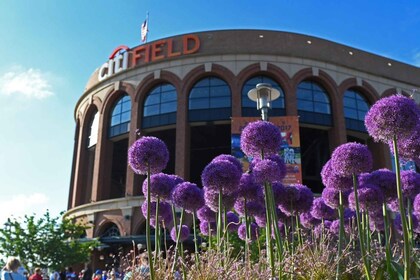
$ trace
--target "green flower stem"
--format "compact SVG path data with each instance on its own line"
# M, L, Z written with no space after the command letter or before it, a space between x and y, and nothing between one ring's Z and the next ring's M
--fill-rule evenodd
M247 206L247 201L245 197L244 200L244 206L245 204L244 211L244 216L246 228L245 248L245 259L246 267L248 267L248 263L249 261L248 257L249 249L249 240L251 232L250 225L248 218L247 209L246 204Z
M274 234L275 234L275 238L277 249L278 260L282 263L283 253L283 244L280 232L278 225L278 219L274 197L273 190L271 186L269 186L270 206L272 211ZM282 270L282 266L280 266L279 273L279 279L282 279L282 274L283 274Z
M146 240L149 263L150 277L151 280L155 280L155 273L154 269L152 252L151 237L150 221L151 203L151 197L150 188L151 184L150 180L151 172L150 167L148 164L147 181L148 186L147 199L147 209L146 230Z
M410 278L410 241L406 214L404 206L404 202L401 181L399 160L399 156L397 144L397 137L398 136L394 135L393 140L393 144L395 164L396 173L397 193L399 203L399 207L401 218L403 232L404 248L404 252L403 256L404 260L404 279L407 280Z
M415 245L413 229L412 209L412 204L409 198L407 200L407 216L409 232L409 238L411 242L411 246L414 247Z
M158 262L158 257L160 249L160 236L159 215L159 205L160 199L158 198L156 202L155 221L155 244L154 261L154 265L156 266Z
M337 257L337 261L336 280L342 279L341 278L341 270L340 265L342 254L342 246L344 245L345 239L344 241L345 236L344 227L344 218L343 199L342 192L343 191L339 190L339 206L338 211L340 223L339 236L338 248Z
M360 212L358 196L358 191L357 193L358 185L357 178L355 174L353 173L352 178L353 176L353 183L355 199L356 209L356 220L359 238L359 243L363 262L365 271L366 277L368 280L372 280L371 272L370 269L369 265L367 261L366 251L364 241L364 235L362 229L362 225L360 216Z
M384 202L382 206L384 222L384 232L385 236L386 260L387 271L389 275L392 275L391 261L392 257L389 231L390 229L390 227L388 217L388 212L386 207L386 203Z
M195 260L197 265L199 265L199 259L198 242L197 237L196 220L196 214L194 210L193 215L193 228L194 238L195 254Z
M365 241L366 247L366 249L368 256L371 256L371 238L370 225L368 212L367 211L362 215L364 215L365 225L364 229L365 231L366 237ZM367 258L367 260L369 267L371 267L371 263L370 258Z
M267 183L264 183L265 195L266 218L266 237L267 255L270 265L271 275L273 279L275 276L274 258L271 234L272 218L270 206L269 200L269 187Z
M217 229L217 244L216 244L218 251L223 250L222 237L221 239L223 226L222 223L223 209L222 204L223 206L222 195L222 191L220 187L219 191L218 202L218 210Z
M180 244L180 235L181 225L178 229L176 228L177 233L176 234L176 238L175 253L174 260L172 268L172 273L174 273L176 264L177 262L178 254L178 250L181 252L179 252L183 260L183 253L182 244ZM183 223L185 210L182 207L180 221L180 225L184 224ZM182 266L183 268L183 265Z

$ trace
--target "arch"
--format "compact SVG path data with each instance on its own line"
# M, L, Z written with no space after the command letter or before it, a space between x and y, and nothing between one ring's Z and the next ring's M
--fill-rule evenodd
M380 97L380 98L387 97L397 94L399 90L396 88L389 88L382 92L381 96ZM410 94L402 90L399 93L407 97L410 97Z
M370 104L373 104L380 98L378 93L371 85L371 84L363 80L362 85L358 85L357 82L356 78L349 78L345 80L338 86L338 91L341 99L343 97L346 90L352 88L357 90L361 92Z
M96 226L95 228L96 228L94 235L96 237L101 237L106 231L107 230L113 226L116 226L118 229L120 236L121 236L124 231L124 227L123 226L119 221L118 219L111 219L106 217L102 217L99 222Z

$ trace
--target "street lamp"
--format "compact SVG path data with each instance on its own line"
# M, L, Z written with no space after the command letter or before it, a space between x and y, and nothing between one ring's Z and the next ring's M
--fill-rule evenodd
M273 88L270 84L266 83L260 83L256 85L256 88L252 89L248 92L248 96L252 101L257 102L257 110L261 110L261 114L262 120L267 121L268 121L268 111L269 107L271 110L271 102L275 100L280 97L280 93L277 89Z

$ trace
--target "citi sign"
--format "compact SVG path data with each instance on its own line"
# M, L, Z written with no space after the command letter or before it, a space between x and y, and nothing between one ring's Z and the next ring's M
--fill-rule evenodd
M148 44L139 46L131 50L126 46L120 46L115 49L110 56L108 61L101 66L98 73L98 80L101 81L117 73L132 67L168 58L172 58L180 56L192 54L198 52L200 45L200 40L198 36L189 34L181 37L161 40Z

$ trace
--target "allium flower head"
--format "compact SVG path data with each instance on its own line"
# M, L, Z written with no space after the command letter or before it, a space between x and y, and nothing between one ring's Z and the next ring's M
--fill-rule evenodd
M209 163L205 168L202 173L201 177L203 186L218 192L221 190L225 194L229 193L236 192L242 175L242 172L238 169L236 165L231 162L227 160L220 160Z
M284 196L280 196L278 199L279 204L278 206L285 214L290 216L296 204L297 204L300 197L300 193L298 189L293 185L289 185L291 186L285 186L284 189Z
M399 137L405 137L412 133L412 131L416 126L420 117L420 111L417 105L413 99L400 95L394 95L379 100L370 108L365 117L365 125L369 134L373 137L375 141L382 141L386 143L392 140L395 135Z
M184 225L182 225L180 233L180 242L187 240L190 234L190 230L188 226ZM170 233L171 238L175 243L177 240L176 236L177 236L176 228L174 227L173 227ZM177 228L178 231L180 226L180 225L178 225Z
M215 232L217 227L216 222L213 222L201 221L199 227L200 227L200 231L202 235L208 236L211 231L211 235L214 235Z
M399 154L400 157L406 160L413 160L417 162L420 161L420 119L419 122L417 126L413 129L411 134L410 134L405 137L399 137L397 140L397 146ZM393 144L389 142L390 149L392 153L394 153Z
M216 212L215 212L212 210L206 205L205 205L198 210L197 211L197 216L200 221L216 222Z
M226 160L230 162L236 166L241 173L242 173L242 166L239 160L235 157L231 155L227 154L222 154L216 157L211 161L214 162L221 160Z
M382 192L379 187L374 185L370 185L366 184L363 188L359 188L357 191L359 200L359 206L361 211L366 211L370 212L372 211L376 211L381 208L384 201L384 197ZM351 192L348 198L350 209L355 210L356 206L354 192Z
M262 151L265 157L266 156L278 153L281 143L281 136L280 131L275 125L270 122L264 121L256 121L248 124L243 130L241 136L240 143L242 151L249 157L261 158Z
M216 212L218 211L219 204L218 199L219 201L219 192L205 187L202 189L204 190L204 194L205 204L211 209ZM228 211L232 209L237 199L237 192L233 192L235 193L222 194L222 203L225 209Z
M254 222L250 223L251 232L250 241L256 240L258 235L258 227ZM246 240L246 224L244 223L240 225L238 229L238 235L241 240Z
M413 214L412 217L412 227L414 232L416 233L420 233L420 223L419 219L420 217L415 214ZM400 234L403 234L402 227L401 215L398 213L395 218L394 221L394 223L395 227Z
M167 226L171 221L172 223L172 212L170 204L169 204L165 202L160 202L159 205L158 214L158 218L160 222L164 222ZM153 223L149 223L153 226L155 226L156 212L157 202L152 201L150 204L150 215L151 221L153 218ZM144 201L144 202L141 207L141 210L144 217L147 218L147 201Z
M361 144L357 143L346 143L336 148L333 153L331 159L331 168L337 175L345 177L352 176L352 174L359 174L365 172L369 172L372 168L372 156L369 150L366 145Z
M302 225L304 227L308 229L312 229L313 228L320 223L322 221L314 217L311 213L312 212L305 212L301 214L300 214L299 218Z
M413 202L413 207L414 211L418 213L419 215L420 213L420 193L418 194L417 194Z
M162 173L156 173L158 174L153 174L150 178L150 188L151 192L150 194L153 202L159 198L162 201L166 201L170 200L172 191L177 183L173 176ZM142 188L143 189L143 193L147 198L148 188L148 180L144 180Z
M183 182L185 183L178 184L175 188L172 193L172 200L175 206L183 208L188 212L194 212L204 206L204 202L203 191L198 188L196 184L188 182Z
M285 196L279 202L279 208L286 214L290 216L295 215L309 211L312 205L314 197L312 192L309 188L304 185L298 184L292 184L292 185L284 187L285 192Z
M374 171L370 173L363 173L359 175L358 180L361 187L365 184L372 184L377 186L381 189L386 200L392 199L397 197L396 184L396 177L395 173L387 169L380 169Z
M264 213L265 209L264 205L260 202L256 201L247 201L245 204L245 200L240 198L241 199L236 200L234 207L235 210L239 215L244 216L245 214L245 208L247 212L248 216L260 215Z
M238 230L239 226L239 218L234 212L230 211L226 214L227 225L227 229L231 232L235 232Z
M323 197L319 197L314 199L311 211L312 216L318 219L331 220L333 220L337 218L337 212L335 209L331 208L326 204L325 203Z
M270 159L266 159L262 160L257 160L253 167L252 172L257 183L262 184L266 182L271 183L276 181L280 181L284 178L285 174L285 165L281 166L277 162Z
M372 211L374 212L369 212L369 221L370 229L373 231L379 231L379 232L384 230L384 220L382 211Z
M282 183L278 182L273 182L271 185L272 190L273 194L274 201L276 206L280 205L282 198L285 194L285 187Z
M274 155L265 156L264 159L266 160L270 160L276 162L278 166L277 172L279 172L278 176L282 179L280 179L276 181L281 181L285 177L287 172L287 168L282 157L277 154L272 154ZM249 166L249 171L252 172L253 172L255 165L261 161L263 159L259 158L254 158L251 162Z
M334 209L338 209L339 207L339 189L326 187L328 188L324 188L321 195L325 203L325 204ZM347 191L342 191L342 202L344 207L348 207L348 197L352 190L345 190Z
M243 173L238 187L238 197L243 198L244 198L248 201L255 200L259 201L264 199L263 192L261 186L255 182L253 175L250 173Z
M161 140L155 137L145 136L135 141L128 151L128 163L135 173L140 174L148 174L148 166L152 174L158 173L165 169L167 164L169 160L169 153L165 143Z
M325 220L324 222L317 225L314 229L314 234L316 237L320 237L322 234L324 235L330 232L330 229L332 222L328 220Z
M331 159L327 161L327 162L323 167L321 171L321 176L323 184L328 188L340 190L344 191L349 190L353 187L353 181L351 176L341 176L334 172L331 166Z
M402 189L404 197L413 200L415 196L419 193L420 193L420 174L410 170L411 171L401 171L401 175Z

